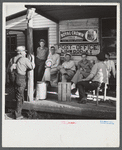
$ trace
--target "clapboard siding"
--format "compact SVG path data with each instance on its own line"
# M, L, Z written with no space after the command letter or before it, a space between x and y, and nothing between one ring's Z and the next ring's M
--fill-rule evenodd
M86 29L95 28L99 28L99 22L98 18L91 18L89 19L85 19L71 20L60 21L59 24L59 30L63 30L76 29Z
M17 46L23 46L21 45L25 46L25 34L24 36L23 32L20 32L10 31L9 34L16 34L17 36Z
M57 24L54 22L42 16L37 14L36 12L33 19L33 26L34 30L35 28L39 29L48 28L50 29L47 31L49 31L48 35L49 43L49 48L52 44L53 45L57 43L57 31L56 33L57 29Z
M22 30L20 29L24 30L27 29L26 15L20 17L7 21L6 24L6 29L17 29Z

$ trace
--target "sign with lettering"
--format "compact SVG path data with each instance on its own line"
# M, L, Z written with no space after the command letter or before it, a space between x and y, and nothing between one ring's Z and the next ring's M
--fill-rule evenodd
M81 30L74 30L64 31L60 31L59 38L59 43L97 43L98 41L98 30L96 29L85 29Z
M97 55L100 51L100 45L96 44L60 44L58 47L58 49L60 52L62 56L68 52L68 53L72 53L70 54L74 56L78 56L82 55L83 52L85 52L89 55Z

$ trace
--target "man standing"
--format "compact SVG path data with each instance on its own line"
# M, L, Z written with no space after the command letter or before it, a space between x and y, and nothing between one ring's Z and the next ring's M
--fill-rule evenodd
M54 79L53 82L55 86L57 83L58 78L57 77L58 67L60 63L60 55L56 53L55 52L55 47L53 46L51 46L50 53L46 62L46 67L44 75L42 81L46 81L48 85L51 80L52 82L52 79Z
M16 108L14 112L14 118L17 119L21 118L22 116L21 114L23 102L24 102L24 92L26 85L26 74L27 70L31 70L34 69L35 66L34 61L34 57L30 55L32 62L27 58L26 57L26 53L25 46L18 46L16 50L21 56L21 57L17 63L16 66L16 73L15 88L15 98L17 103ZM17 59L16 57L13 59Z
M47 58L49 51L47 47L45 47L45 40L44 39L40 39L39 44L41 46L37 48L36 60L35 75L35 85L36 87L36 82L39 81L41 81L45 70L45 62L47 59Z

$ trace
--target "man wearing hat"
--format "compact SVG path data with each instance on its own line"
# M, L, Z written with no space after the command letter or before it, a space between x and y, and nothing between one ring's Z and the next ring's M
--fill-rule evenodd
M40 47L37 48L36 59L35 75L35 86L37 81L41 81L45 70L45 62L47 59L47 58L49 51L47 47L45 47L45 43L46 43L44 39L40 39L39 43Z
M22 107L24 100L24 92L26 85L26 73L28 69L30 70L34 69L35 65L34 62L34 58L31 54L29 55L31 58L32 62L27 58L26 57L26 53L25 46L18 46L16 50L18 54L18 55L14 57L15 63L18 58L19 58L18 62L16 64L16 73L15 88L15 95L16 101L17 103L16 108L14 112L14 118L17 119L21 118L22 117L21 113Z
M71 54L70 53L66 53L65 56L65 62L61 65L63 66L59 66L59 68L58 68L61 74L62 80L62 82L72 81L71 80L74 75L76 70L74 61L71 60Z
M107 81L107 68L105 64L104 63L105 58L105 54L101 52L102 53L100 53L95 57L97 57L97 61L95 65L93 67L91 71L89 76L83 79L81 79L83 80L77 83L77 87L79 92L80 99L79 103L85 103L87 102L87 98L85 92L87 90L94 90L98 88L96 87L100 87L102 83L106 83Z
M87 77L90 73L91 70L93 66L92 62L91 64L90 62L87 58L87 54L84 52L83 54L82 52L81 59L78 63L77 68L78 66L78 69L76 73L72 79L71 82L73 83L71 87L71 89L75 88L75 85L80 81L82 81L82 79Z

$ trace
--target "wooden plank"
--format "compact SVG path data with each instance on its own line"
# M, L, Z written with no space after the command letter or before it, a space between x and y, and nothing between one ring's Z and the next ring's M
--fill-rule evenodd
M33 54L33 27L32 29L33 26L32 17L29 21L28 19L27 28L27 47L28 53ZM30 71L28 71L28 83L27 90L28 88L27 93L27 100L29 101L33 101L33 96L34 82L34 71L32 70Z
M110 107L111 108L107 107L105 108L102 106L97 107L94 105L89 105L89 108L87 105L81 104L80 107L76 106L71 106L63 104L57 103L50 101L49 101L43 100L45 101L31 102L24 102L23 109L29 110L33 110L43 112L57 113L62 114L77 115L83 117L81 116L88 118L88 117L93 118L110 119L116 119L116 108Z
M67 94L66 96L67 98L66 97L67 101L71 101L71 83L67 83Z
M62 83L62 101L66 101L66 83Z
M61 89L63 89L61 87L62 85L60 81L58 84L58 101L61 101L62 95Z

